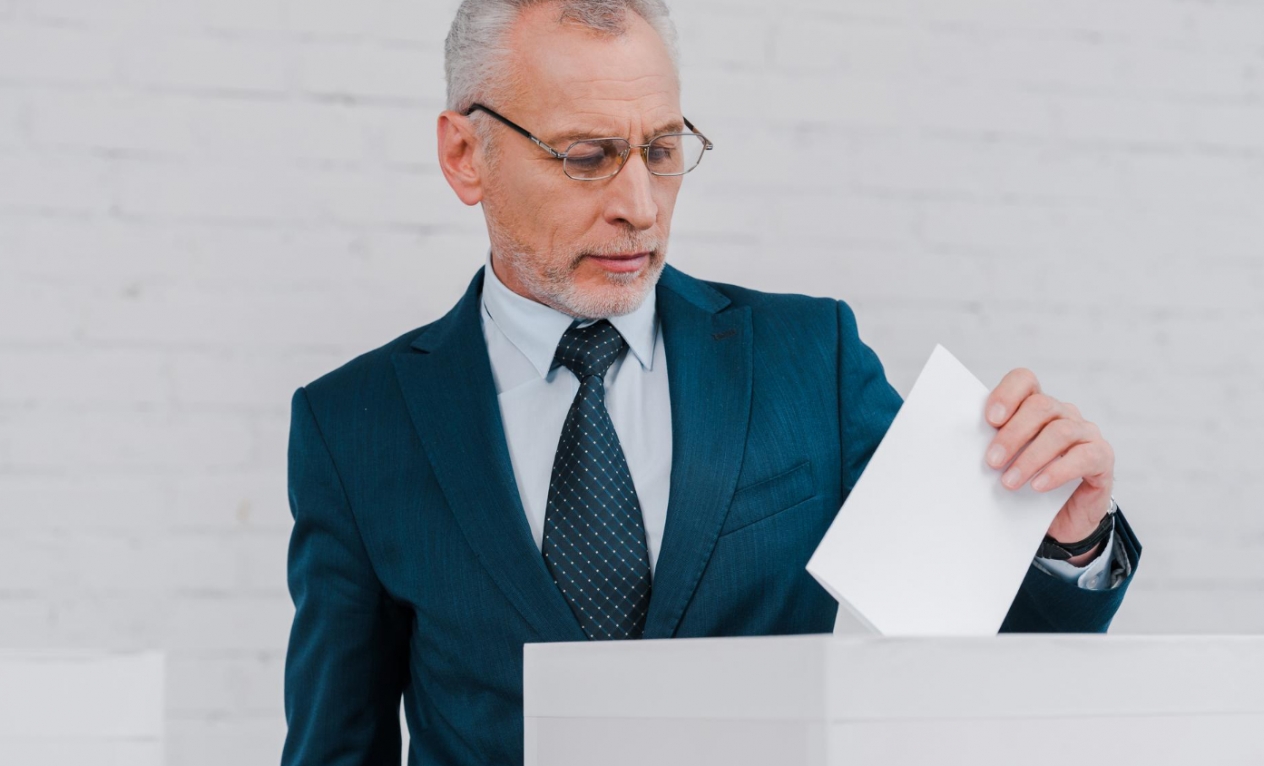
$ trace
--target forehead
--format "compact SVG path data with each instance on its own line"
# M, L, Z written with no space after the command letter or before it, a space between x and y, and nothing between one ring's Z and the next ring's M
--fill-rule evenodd
M525 10L510 36L511 65L514 69L514 92L510 97L515 113L533 121L541 132L572 133L591 131L603 135L620 135L631 129L639 132L680 123L679 85L667 46L649 24L636 14L628 13L626 33L615 36L581 27L573 23L559 23L557 6L549 4Z

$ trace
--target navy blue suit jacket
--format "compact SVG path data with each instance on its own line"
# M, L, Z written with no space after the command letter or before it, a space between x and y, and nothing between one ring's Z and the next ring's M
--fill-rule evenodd
M398 707L402 695L411 738L409 764L480 765L522 762L522 646L529 642L586 640L535 545L516 489L479 316L481 268L456 306L446 316L354 360L294 393L289 450L289 497L295 521L289 556L289 586L296 608L285 669L286 766L399 764ZM767 293L697 280L667 265L656 291L668 365L673 443L669 506L644 634L647 638L831 632L837 604L807 573L804 566L901 405L874 353L859 340L852 311L839 300ZM1083 590L1031 569L1002 628L1015 631L1104 631L1121 601L1126 585L1102 593ZM1121 542L1134 563L1141 548L1123 521ZM552 451L556 435L541 434L540 448Z

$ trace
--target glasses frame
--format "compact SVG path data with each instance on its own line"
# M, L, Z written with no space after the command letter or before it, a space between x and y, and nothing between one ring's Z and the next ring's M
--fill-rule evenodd
M484 112L528 139L549 153L553 158L564 162L572 149L578 144L596 141L619 140L627 142L630 148L629 152L623 157L617 169L609 175L595 178L577 178L567 173L563 163L563 171L570 179L584 182L605 180L616 176L626 165L632 149L639 150L650 174L661 177L680 177L692 171L701 163L701 154L697 163L688 170L678 173L659 173L649 169L648 147L657 139L673 135L696 135L704 141L704 152L714 149L714 144L686 118L682 116L682 120L690 133L668 133L653 137L646 144L633 144L628 138L620 136L580 139L569 144L565 152L560 151L547 144L524 128L483 104L474 103L463 112L463 116L468 116L475 111Z

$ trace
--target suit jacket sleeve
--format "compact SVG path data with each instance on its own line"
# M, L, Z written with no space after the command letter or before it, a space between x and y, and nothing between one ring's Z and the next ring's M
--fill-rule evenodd
M293 396L289 451L289 500L294 521L288 556L288 585L296 608L285 665L285 708L288 730L282 758L282 766L400 764L401 750L399 705L407 669L407 623L376 577L339 476L304 389L300 388Z
M887 382L883 368L876 354L859 339L854 313L845 302L838 301L840 386L839 398L843 483L844 491L850 493L902 404L902 399ZM1105 632L1121 602L1134 573L1142 547L1121 513L1117 518L1116 545L1122 545L1131 567L1122 582L1110 590L1092 591L1059 579L1032 565L1001 627L1001 632ZM987 555L983 552L971 552L975 555Z

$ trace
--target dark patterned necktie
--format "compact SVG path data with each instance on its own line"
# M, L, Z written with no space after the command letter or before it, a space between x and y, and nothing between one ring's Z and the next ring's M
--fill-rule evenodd
M580 379L580 386L563 426L551 474L542 547L545 562L589 639L620 639L641 637L650 596L650 569L640 506L627 464L604 402L604 374L627 345L620 333L605 319L583 328L571 326L562 337L553 362L566 366Z

